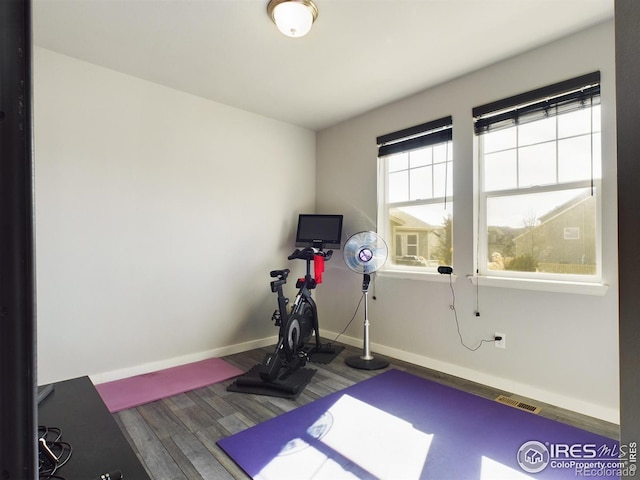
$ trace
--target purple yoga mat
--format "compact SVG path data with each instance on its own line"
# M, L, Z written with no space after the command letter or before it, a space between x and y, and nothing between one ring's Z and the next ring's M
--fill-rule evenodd
M95 385L97 390L111 413L123 410L219 382L243 374L244 372L219 358L212 358L201 361L170 368L159 371Z
M596 461L616 463L620 452L618 441L557 422L397 370L388 370L376 376L219 441L219 445L251 478L264 480L375 479L407 480L416 479L496 480L545 479L576 479L576 467L590 469L582 475L599 478L598 473L611 474L605 478L620 478L613 471L597 472Z

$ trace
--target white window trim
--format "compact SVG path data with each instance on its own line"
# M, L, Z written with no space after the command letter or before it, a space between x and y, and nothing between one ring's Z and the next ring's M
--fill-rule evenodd
M457 276L456 274L440 274L436 271L428 270L425 269L429 267L413 267L416 270L410 270L412 267L397 268L393 267L387 267L383 268L377 272L377 275L383 278L424 281L440 283L455 283Z
M392 204L388 203L388 183L386 180L388 177L388 162L383 158L378 158L378 209L377 216L378 234L388 242L392 235L390 229L390 225L388 211L390 205L399 206L423 205L430 203L441 203L441 199L400 202ZM449 282L448 275L442 275L437 272L437 267L423 266L414 267L410 266L396 265L387 260L386 264L377 272L382 276L386 276L396 278L407 278L423 280L440 281L440 277L447 277L445 281ZM391 251L392 246L387 244L389 257L395 253ZM447 195L446 202L452 202L453 198Z
M485 276L476 276L472 275L467 277L474 286L519 289L524 290L586 295L603 296L608 292L609 285L605 283L593 282L582 282L562 281L543 279L538 279L507 277Z
M377 182L378 201L377 202L377 225L378 233L388 243L392 237L388 213L391 206L396 207L404 207L416 205L440 204L444 201L450 204L453 202L453 197L450 193L445 197L440 197L431 199L417 200L411 200L400 202L389 203L388 178L389 175L388 164L385 157L378 157ZM389 260L379 271L382 275L386 272L391 274L394 278L411 278L425 280L429 279L429 277L424 278L424 275L435 277L436 281L440 281L439 277L449 275L442 275L437 272L437 267L425 266L420 266L416 267L392 264ZM389 256L393 255L392 246L388 244ZM447 277L446 281L449 282Z
M569 293L581 293L593 295L604 295L609 287L602 280L602 210L601 179L594 177L592 181L570 182L539 187L531 187L506 191L486 192L484 188L484 162L482 158L483 153L479 134L475 135L474 142L475 159L478 175L475 185L478 202L477 214L475 220L477 236L474 243L476 254L476 269L477 275L468 277L476 284L488 286ZM516 193L521 194L536 193L566 189L591 187L593 186L596 197L596 273L592 275L572 275L537 272L497 271L488 269L488 263L480 260L488 258L488 248L487 241L481 241L480 234L486 237L487 229L486 216L487 198L498 196L505 196Z

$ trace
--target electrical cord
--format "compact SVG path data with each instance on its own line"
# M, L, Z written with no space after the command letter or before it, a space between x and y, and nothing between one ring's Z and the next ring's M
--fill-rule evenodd
M355 318L359 309L363 299L364 299L364 293L362 293L362 294L352 317L342 331L336 337L332 342L336 342L340 336L342 336L346 331Z
M451 274L449 274L449 285L452 295L452 302L450 308L454 314L456 325L457 330L461 345L467 349L473 352L477 351L484 343L492 343L496 341L495 338L488 340L483 338L478 345L474 348L467 346L464 342L459 323L458 318L457 311L455 305L455 291L453 285Z
M53 462L44 455L40 455L39 462L39 480L60 479L64 480L64 477L57 475L57 471L63 467L69 460L72 454L72 446L67 442L57 441L59 442L47 442L48 447L54 452L59 459L57 463Z
M71 444L61 440L62 436L62 430L56 427L38 426L38 437L39 455L38 459L39 469L39 480L65 480L65 478L57 474L57 471L63 467L68 462L72 455L73 450Z
M462 346L471 351L476 351L485 343L494 343L498 338L488 339L482 339L476 347L472 348L465 344L462 335L459 323L457 312L455 305L455 292L452 280L451 273L449 273L449 285L452 295L452 301L450 308L454 314L456 325L458 335ZM364 292L360 298L353 315L342 331L336 336L333 342L336 342L340 336L344 334L355 318L357 314L363 299L364 299Z

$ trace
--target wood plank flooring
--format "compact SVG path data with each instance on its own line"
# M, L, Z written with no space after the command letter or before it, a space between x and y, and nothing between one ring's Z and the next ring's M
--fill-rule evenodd
M264 396L227 392L226 388L233 379L114 414L115 419L153 480L217 480L250 478L215 444L218 440L378 374L382 371L356 370L345 365L344 358L361 354L361 349L345 345L345 350L329 364L308 364L317 371L311 382L296 401ZM619 426L511 394L425 368L389 358L392 367L493 400L499 395L511 396L521 401L542 407L540 415L613 438L619 439ZM270 352L273 348L263 348L224 357L226 361L245 371L260 363L265 353Z

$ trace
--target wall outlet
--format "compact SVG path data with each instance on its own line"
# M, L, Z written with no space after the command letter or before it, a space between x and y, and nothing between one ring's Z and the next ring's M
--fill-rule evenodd
M504 333L497 332L494 334L494 338L499 337L501 337L501 340L495 340L494 343L495 347L505 349L506 347L506 337Z

